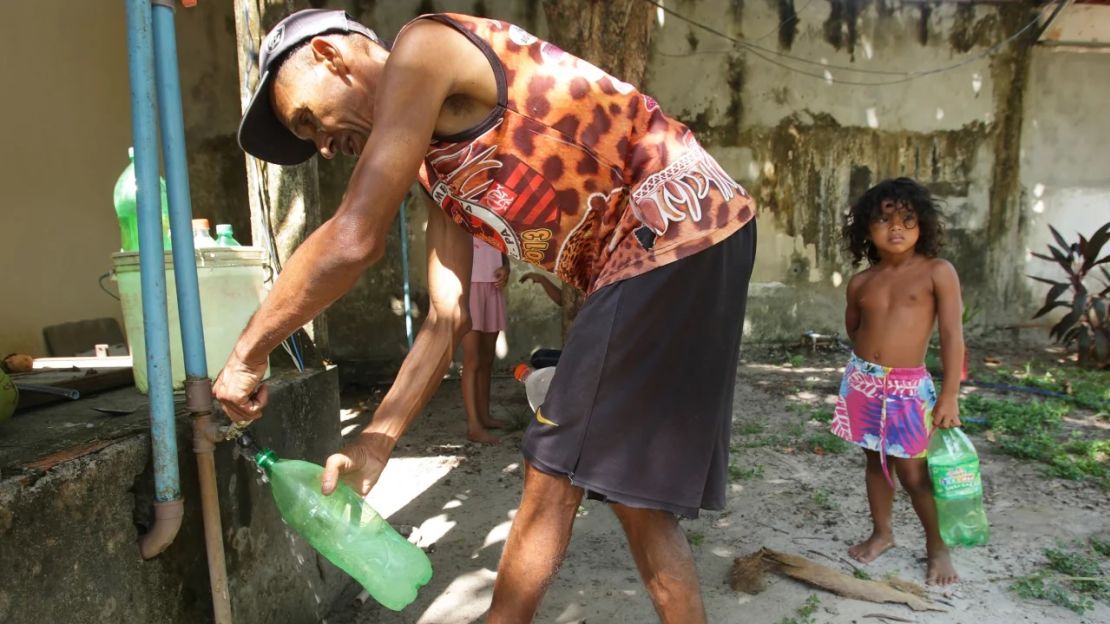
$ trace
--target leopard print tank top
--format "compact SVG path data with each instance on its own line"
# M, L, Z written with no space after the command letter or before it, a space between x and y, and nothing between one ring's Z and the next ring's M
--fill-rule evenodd
M499 103L482 123L461 134L434 137L420 172L420 182L442 209L467 231L514 258L539 266L590 294L601 287L686 257L722 241L754 217L754 201L698 143L687 127L663 113L654 99L586 62L506 22L453 14L432 14L415 18L437 20L460 31L483 52L495 71Z

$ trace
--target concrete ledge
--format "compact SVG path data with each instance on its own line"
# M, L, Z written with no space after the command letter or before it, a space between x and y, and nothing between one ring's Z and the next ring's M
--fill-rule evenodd
M192 624L212 621L196 471L188 417L178 420L181 478L186 510L181 533L165 553L147 562L141 559L136 541L152 519L153 480L145 401L127 390L122 396L100 396L20 415L0 431L0 576L0 624L124 622ZM236 624L319 622L350 579L321 558L282 523L265 484L230 444L221 444L215 455L233 613ZM337 370L333 369L280 374L271 380L270 404L265 417L252 428L258 441L283 455L320 462L340 444ZM141 403L134 414L105 425L103 415L89 408L113 400Z

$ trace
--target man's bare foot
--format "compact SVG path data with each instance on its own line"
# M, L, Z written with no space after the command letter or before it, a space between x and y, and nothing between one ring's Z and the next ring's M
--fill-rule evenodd
M959 581L959 576L952 562L950 552L946 546L942 546L931 550L927 557L927 565L926 584L930 585L945 586Z
M469 441L487 445L494 445L499 443L500 439L483 428L478 429L468 429L467 438Z
M893 534L873 532L871 536L866 540L849 548L848 553L854 559L863 563L869 563L877 558L895 545Z
M490 417L482 421L483 427L487 429L506 429L510 426L507 422Z

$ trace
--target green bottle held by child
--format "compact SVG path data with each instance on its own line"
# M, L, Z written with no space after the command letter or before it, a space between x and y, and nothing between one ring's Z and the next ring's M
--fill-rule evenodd
M280 459L269 448L255 454L255 462L267 474L275 502L286 523L330 561L357 580L375 600L391 610L400 611L415 599L419 588L430 580L432 573L430 561L423 551L400 535L352 489L342 482L330 496L321 494L322 467L305 461ZM239 444L245 447L251 443L244 435Z
M138 251L139 245L137 214L137 185L134 168L134 147L128 149L129 164L118 178L114 188L113 200L120 228L121 242L121 251L126 252ZM159 176L162 222L163 246L166 251L171 249L166 182Z
M933 433L927 453L927 462L932 480L938 515L941 536L945 543L951 546L972 546L986 544L989 539L989 526L982 502L982 487L978 456L969 438L958 428L939 429Z

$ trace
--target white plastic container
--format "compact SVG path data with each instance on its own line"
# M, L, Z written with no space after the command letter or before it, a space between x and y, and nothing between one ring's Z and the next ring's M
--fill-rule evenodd
M196 250L197 269L208 374L213 380L225 364L240 334L266 294L266 280L269 268L265 251L254 247L213 247ZM148 388L138 252L113 253L114 277L118 285L126 333L132 356L135 384L139 391L145 394ZM174 389L183 389L185 375L172 253L167 251L165 255L168 322L169 326L172 376Z

